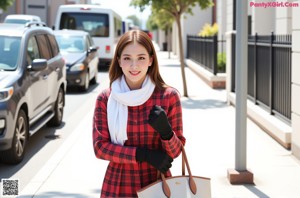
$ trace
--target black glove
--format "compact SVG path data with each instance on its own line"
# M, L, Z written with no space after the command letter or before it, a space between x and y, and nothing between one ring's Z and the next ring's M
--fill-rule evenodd
M137 148L136 151L136 161L140 162L145 161L147 162L158 170L163 173L167 172L172 165L173 160L169 155L162 151L156 150L151 150L143 148Z
M173 132L171 126L169 122L166 114L163 108L157 105L154 105L150 112L148 122L160 135L163 140L168 140L172 138L173 136Z

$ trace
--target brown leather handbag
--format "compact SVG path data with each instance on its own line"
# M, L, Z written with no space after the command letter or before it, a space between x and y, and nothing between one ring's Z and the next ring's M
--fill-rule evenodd
M203 177L197 176L193 176L189 165L184 147L182 145L182 176L175 176L167 178L160 172L161 179L141 189L137 193L139 198L154 198L152 197L163 198L167 197L170 198L211 198L211 187L210 178ZM185 175L185 165L188 171L188 175Z

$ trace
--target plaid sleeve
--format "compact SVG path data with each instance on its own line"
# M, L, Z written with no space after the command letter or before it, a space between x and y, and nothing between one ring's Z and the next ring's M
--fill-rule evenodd
M168 102L169 102L168 106L169 106L167 114L169 122L172 127L174 133L173 137L169 140L162 140L162 145L164 149L167 153L169 155L173 158L176 158L181 152L181 144L184 145L186 140L184 136L183 135L182 114L182 108L179 94L176 89L170 88L169 98Z
M106 160L117 163L136 163L135 155L136 151L136 147L131 147L119 145L111 143L110 136L108 128L107 115L107 104L109 93L108 89L101 93L97 98L95 106L94 114L93 119L93 145L95 154L97 158Z

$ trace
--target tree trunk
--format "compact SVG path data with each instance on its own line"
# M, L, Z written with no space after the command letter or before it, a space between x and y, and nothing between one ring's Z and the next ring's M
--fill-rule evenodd
M170 45L171 43L169 38L171 34L170 29L167 29L166 32L167 32L166 36L167 44L168 57L170 60L171 56L171 50L169 49L171 49Z
M178 29L179 45L179 51L180 59L181 69L183 84L183 88L184 94L182 94L186 97L188 97L187 86L185 72L184 53L183 48L182 33L182 29L180 20L181 16L182 15L178 15L177 17L176 15L176 21Z

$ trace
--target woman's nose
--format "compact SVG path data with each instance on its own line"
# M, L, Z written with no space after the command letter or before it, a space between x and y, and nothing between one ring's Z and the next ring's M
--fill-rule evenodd
M137 66L137 61L136 60L132 60L131 63L131 67L133 67Z

